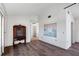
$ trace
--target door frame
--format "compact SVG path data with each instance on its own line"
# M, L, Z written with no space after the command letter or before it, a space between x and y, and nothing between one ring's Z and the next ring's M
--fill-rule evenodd
M5 43L2 43L3 41L5 42L5 37L4 36L2 37L2 34L4 34L5 30L4 30L5 29L5 20L4 20L4 17L3 14L0 12L1 15L1 56L4 53L4 49L3 48L4 46L3 45L5 45ZM4 24L4 26L2 24ZM4 39L3 38L4 37ZM4 20L4 21L3 20ZM3 26L3 27L2 27ZM3 29L4 28L4 29Z

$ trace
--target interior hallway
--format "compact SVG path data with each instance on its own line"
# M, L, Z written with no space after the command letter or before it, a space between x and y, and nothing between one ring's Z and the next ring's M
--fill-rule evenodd
M79 44L77 43L76 43L73 45L67 50L62 49L49 44L43 42L39 40L33 40L33 41L27 44L19 44L13 47L13 46L6 47L5 50L5 56L79 56L79 46L78 48Z
M12 4L8 3L4 3L2 4L1 2L0 6L1 8L0 20L1 26L0 24L1 28L0 26L1 31L0 38L1 38L0 41L0 55L4 54L6 56L64 56L62 55L67 56L67 55L70 56L75 56L79 55L79 44L75 42L79 42L79 11L78 13L79 8L79 4L76 3L76 4L73 3L74 6L71 7L66 9L65 8L72 5L72 3L49 3L43 4L45 3L38 3L40 4L34 3L35 4L31 3L27 4L28 3L13 3L15 4L11 3ZM16 30L13 30L15 25L18 27L16 28L14 29ZM27 43L25 44L19 44L17 43ZM16 46L14 48L13 45L14 45ZM38 37L39 39L35 38ZM16 45L14 44L18 44L17 45ZM5 52L4 50L5 47ZM45 42L47 43L44 43Z

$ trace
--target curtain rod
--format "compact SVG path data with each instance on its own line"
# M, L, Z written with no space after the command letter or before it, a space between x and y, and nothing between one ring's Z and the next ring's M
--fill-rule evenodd
M65 9L66 9L76 4L77 3L74 3L64 8Z

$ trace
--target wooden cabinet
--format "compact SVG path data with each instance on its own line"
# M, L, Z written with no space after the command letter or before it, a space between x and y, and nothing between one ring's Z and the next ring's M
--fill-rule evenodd
M15 41L19 41L24 40L24 43L26 43L26 26L18 25L14 25L13 28L13 46L15 43Z

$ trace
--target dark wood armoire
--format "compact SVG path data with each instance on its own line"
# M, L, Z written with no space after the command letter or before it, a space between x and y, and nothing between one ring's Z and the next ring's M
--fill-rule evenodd
M26 26L20 25L14 25L13 28L13 46L15 43L15 41L19 41L24 40L24 43L26 43Z

